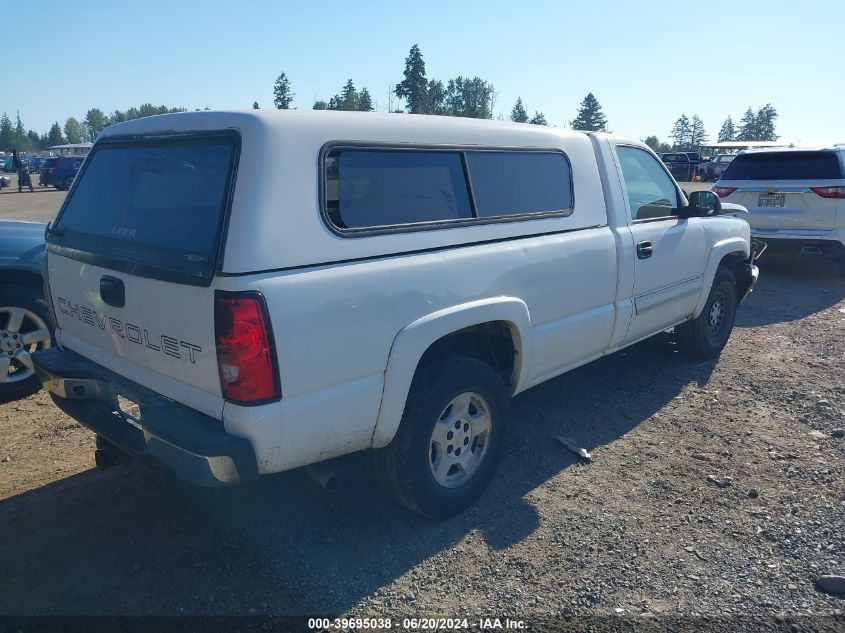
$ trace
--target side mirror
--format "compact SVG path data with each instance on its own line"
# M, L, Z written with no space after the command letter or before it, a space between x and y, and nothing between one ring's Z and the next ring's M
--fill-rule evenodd
M711 191L694 191L689 196L689 206L688 217L705 217L717 215L721 214L722 208L720 199L716 194Z

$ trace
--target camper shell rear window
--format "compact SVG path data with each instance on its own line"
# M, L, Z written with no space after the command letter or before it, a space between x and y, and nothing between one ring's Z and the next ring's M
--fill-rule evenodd
M47 238L50 250L91 263L133 274L194 285L208 285L213 277L230 199L240 141L232 132L162 138L149 138L101 142L93 148Z

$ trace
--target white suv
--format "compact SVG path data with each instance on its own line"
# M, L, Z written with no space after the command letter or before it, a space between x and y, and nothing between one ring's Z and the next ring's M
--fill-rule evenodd
M737 156L714 186L713 191L725 201L742 205L750 211L748 218L753 235L765 240L774 252L779 251L814 254L845 255L845 145L810 150L789 148L747 151Z
M488 484L507 441L508 398L545 380L674 326L680 348L697 357L716 357L728 341L737 308L758 277L743 209L724 204L712 192L696 192L688 201L656 155L643 144L604 134L586 134L537 126L443 117L367 113L251 111L186 113L145 118L112 126L100 134L47 237L46 278L56 324L56 346L33 355L37 372L60 408L99 434L99 462L120 451L166 467L184 479L206 485L234 483L371 448L386 488L404 505L430 517L455 513L474 500Z

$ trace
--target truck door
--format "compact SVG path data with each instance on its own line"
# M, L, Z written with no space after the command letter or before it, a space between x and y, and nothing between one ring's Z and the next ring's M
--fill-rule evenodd
M649 152L640 147L615 144L615 154L624 192L635 249L635 259L620 264L634 266L633 304L635 310L624 342L631 342L684 320L694 312L702 286L702 275L706 259L705 237L700 218L681 219L677 215L677 209L680 205L680 192L664 166Z

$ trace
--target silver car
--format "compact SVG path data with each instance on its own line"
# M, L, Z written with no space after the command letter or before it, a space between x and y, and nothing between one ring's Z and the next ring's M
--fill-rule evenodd
M770 252L779 250L813 254L845 256L845 144L815 149L784 148L747 151L737 156L715 184L713 190L723 201L742 205L749 210L748 220L754 237L759 237L769 244Z

